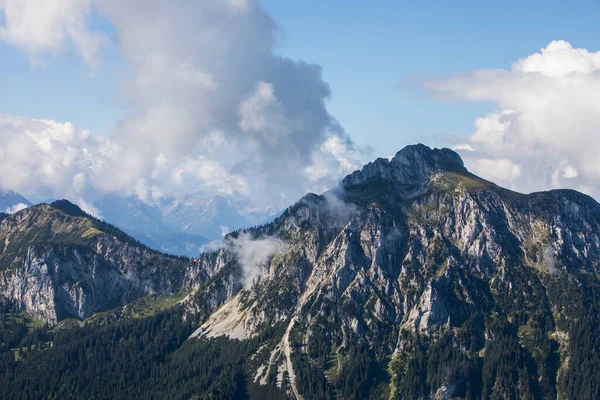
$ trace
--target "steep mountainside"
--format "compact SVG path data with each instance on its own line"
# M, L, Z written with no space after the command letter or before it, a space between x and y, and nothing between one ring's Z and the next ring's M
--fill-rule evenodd
M52 323L68 317L85 318L111 304L124 304L142 295L156 295L177 293L185 287L190 287L208 278L202 271L195 272L194 263L186 259L165 256L148 248L115 228L91 217L69 202L62 200L49 205L43 204L31 207L9 216L5 214L0 216L0 296L10 300L36 318Z
M25 232L50 232L39 249L52 248L55 253L67 241L69 258L79 272L92 263L77 261L72 249L83 241L84 248L105 249L103 243L118 240L121 246L156 257L156 263L124 252L92 251L90 260L110 260L115 276L124 277L131 270L135 289L158 294L183 291L188 295L171 311L138 321L124 320L95 329L92 321L81 328L38 337L38 342L51 341L54 347L35 352L0 372L6 393L60 397L110 397L101 391L107 382L115 382L113 395L141 398L235 398L360 399L364 398L443 399L600 398L600 276L600 205L590 197L573 191L561 190L525 195L506 190L469 173L456 152L417 145L400 150L392 160L379 159L345 178L339 188L323 195L307 195L270 224L229 234L220 250L207 253L193 261L168 258L128 243L105 229L91 237L84 223L75 239L60 238L60 226L48 228L42 217L30 218L36 229L26 229L33 208L1 220L0 237L6 246L2 253L2 291L17 301L40 285L7 291L12 282L53 268L29 261L28 254L46 254L26 243L39 241L22 235L19 255L6 251L15 240L15 224ZM72 229L74 221L96 221L58 211ZM42 367L53 372L43 379L27 378ZM21 346L33 340L30 333L20 340ZM60 282L53 287L77 287ZM92 279L96 291L105 290Z
M255 238L277 238L286 244L275 253L244 268L259 268L262 279L243 290L208 319L194 336L250 339L275 326L281 326L281 336L256 350L250 376L261 385L272 382L297 399L336 396L347 399L358 392L362 397L374 391L393 397L413 398L488 397L509 398L534 397L553 398L566 395L573 382L567 380L573 370L580 368L581 336L595 335L590 327L598 327L598 271L600 259L600 205L590 197L568 190L522 195L501 188L469 173L456 153L419 145L406 147L390 161L381 158L345 178L339 190L322 196L308 195L272 224L245 233ZM581 318L587 320L590 328L580 331ZM600 381L587 382L596 394Z

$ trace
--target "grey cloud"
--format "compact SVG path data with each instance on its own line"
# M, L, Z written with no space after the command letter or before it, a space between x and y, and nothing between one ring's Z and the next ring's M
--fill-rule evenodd
M90 140L85 141L87 164L78 165L68 177L82 173L76 193L131 192L142 183L148 190L166 193L188 193L200 190L222 194L242 193L262 205L286 205L314 186L317 179L319 187L331 186L358 163L351 141L327 110L326 101L330 95L330 87L323 80L320 66L278 56L274 51L276 24L255 0L217 0L164 2L160 0L93 0L92 5L114 25L115 33L113 41L120 51L126 66L118 99L131 110L116 126L115 130L101 148ZM346 144L346 151L327 145L332 139ZM72 17L86 19L89 15L75 12ZM324 168L330 169L330 174L316 173ZM29 183L31 191L35 190L36 181ZM102 159L101 164L93 161L98 157ZM56 22L62 30L62 19Z

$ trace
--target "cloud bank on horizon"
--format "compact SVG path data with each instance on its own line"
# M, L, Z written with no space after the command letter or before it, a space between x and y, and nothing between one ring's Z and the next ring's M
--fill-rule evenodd
M554 188L572 188L600 198L600 140L600 52L592 52L582 48L575 48L567 41L553 41L539 52L512 63L511 70L479 70L445 79L424 82L423 87L433 95L443 99L493 103L499 106L497 110L475 120L475 131L470 137L458 138L454 148L461 153L468 168L479 175L514 189L529 192Z
M158 200L166 193L182 194L201 190L209 194L238 194L250 197L257 205L286 204L308 191L322 191L359 166L357 149L325 107L331 89L323 80L320 66L277 56L273 50L276 25L255 0L219 0L166 2L157 0L64 0L42 3L35 0L0 0L0 14L4 14L4 24L0 23L0 41L26 52L33 64L42 64L60 56L75 55L92 68L101 68L102 52L106 46L117 46L126 65L121 91L122 100L130 111L110 135L100 136L76 128L70 123L0 114L0 171L0 186L38 197L70 197L89 212L96 213L90 202L103 193L117 192L136 196L146 202ZM90 19L94 11L110 21L116 33L112 41L104 33L93 29Z

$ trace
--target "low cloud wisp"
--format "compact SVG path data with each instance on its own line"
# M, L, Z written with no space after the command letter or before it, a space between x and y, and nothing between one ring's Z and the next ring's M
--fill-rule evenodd
M235 253L242 268L243 275L242 280L244 286L250 287L260 279L265 271L274 255L285 251L287 246L284 242L277 238L272 236L267 236L258 238L254 238L248 233L242 233L236 237L228 237L225 241L225 248Z
M24 209L28 208L28 205L23 203L19 203L7 208L5 211L8 214L12 214L20 211Z

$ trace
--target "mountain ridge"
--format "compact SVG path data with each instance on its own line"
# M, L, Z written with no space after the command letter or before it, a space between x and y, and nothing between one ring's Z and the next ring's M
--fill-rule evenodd
M179 302L182 321L190 321L189 338L175 353L189 349L236 349L243 359L237 359L238 371L248 391L286 398L531 398L583 398L600 394L600 378L591 366L600 361L600 343L594 336L600 324L600 232L600 206L593 198L568 189L519 195L469 173L456 153L417 145L400 151L391 161L381 159L346 177L339 187L322 195L307 194L271 223L226 234L223 247L177 265L180 273L170 278L163 268L156 267L165 294L184 289L188 295ZM0 222L0 233L8 220L19 218L19 213Z
M144 245L112 226L94 218L66 200L59 200L50 205L42 204L33 206L3 218L0 224L0 292L2 296L16 302L33 316L54 324L67 316L86 318L115 300L130 302L142 293L155 295L179 292L182 288L182 281L189 261L184 258L169 257ZM166 269L171 280L165 280L160 273Z

